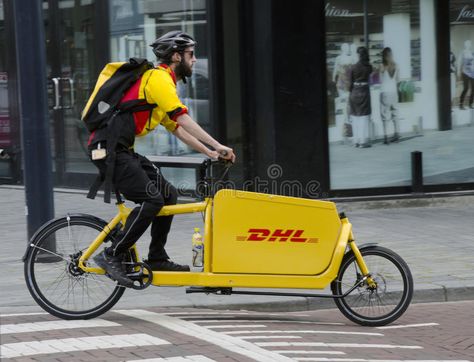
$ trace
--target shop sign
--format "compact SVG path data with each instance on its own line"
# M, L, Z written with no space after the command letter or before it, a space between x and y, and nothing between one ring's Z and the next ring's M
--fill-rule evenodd
M470 7L469 5L465 5L460 11L456 18L455 22L474 22L474 8Z
M338 7L332 5L328 2L325 6L325 16L328 17L349 17L353 16L353 15L349 9L337 8Z

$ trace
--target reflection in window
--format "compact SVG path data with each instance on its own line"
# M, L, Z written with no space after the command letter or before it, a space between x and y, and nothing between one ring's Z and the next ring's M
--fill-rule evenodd
M330 149L331 189L346 189L403 186L411 184L410 152L418 150L423 152L424 183L455 183L473 181L473 173L465 172L474 166L473 157L461 157L474 151L471 140L474 135L458 127L469 122L465 119L453 122L453 127L446 126L450 121L438 118L437 103L436 55L435 0L357 0L326 0L326 29L328 120ZM456 57L467 39L473 39L472 20L464 19L469 25L454 21L450 31L457 36L452 42L453 52ZM454 108L468 115L468 111L458 109L464 82L458 78L455 91ZM470 2L451 1L452 19ZM360 54L368 56L365 68ZM464 108L468 107L468 96L465 95ZM459 63L452 68L459 69Z
M0 149L8 150L6 152L11 152L13 145L13 141L12 128L9 111L8 83L7 60L8 52L3 50L0 54ZM0 49L7 49L5 29L4 4L2 0L0 0ZM10 165L8 160L0 159L0 177L10 177Z

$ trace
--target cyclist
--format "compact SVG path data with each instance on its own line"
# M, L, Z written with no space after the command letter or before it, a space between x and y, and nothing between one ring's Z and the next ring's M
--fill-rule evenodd
M94 261L122 286L133 286L133 281L127 277L122 255L140 238L151 223L151 240L147 262L153 270L170 271L190 271L189 265L180 265L171 261L164 248L172 221L172 216L156 216L163 206L177 203L177 191L163 176L158 168L145 157L136 153L133 148L117 149L113 180L114 186L128 199L138 204L132 211L128 217L123 231L119 233L112 245L94 257ZM158 66L145 72L141 78L126 92L122 101L141 98L157 106L150 112L138 112L134 114L135 124L135 134L143 136L161 124L176 137L195 150L215 160L219 156L234 162L235 156L232 149L219 143L198 125L189 115L187 110L178 97L176 87L177 80L186 82L186 77L191 77L196 58L194 54L196 42L191 36L181 31L171 31L157 39L151 46L159 62ZM105 160L95 160L95 165L103 172L105 167Z

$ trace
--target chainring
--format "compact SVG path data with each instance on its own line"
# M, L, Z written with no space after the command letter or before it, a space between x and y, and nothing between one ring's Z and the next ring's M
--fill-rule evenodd
M127 275L134 283L131 288L137 290L142 290L146 288L151 285L153 278L153 272L150 266L143 262L132 262L127 264L127 271L128 269Z

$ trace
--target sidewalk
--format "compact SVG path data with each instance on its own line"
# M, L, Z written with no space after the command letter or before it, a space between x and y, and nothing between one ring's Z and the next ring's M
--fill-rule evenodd
M356 238L359 244L368 243L378 243L393 250L402 256L411 268L415 282L415 292L414 301L439 301L467 299L474 299L474 196L460 196L435 199L423 199L418 202L412 200L402 201L345 202L338 203L338 211L345 211L353 225ZM40 310L29 294L24 281L22 257L26 247L26 220L24 210L24 191L21 187L2 185L0 189L0 198L2 202L2 214L0 220L0 243L2 251L0 257L0 313L29 312ZM185 288L165 287L150 287L143 291L128 290L115 308L124 308L158 306L174 306L253 309L260 310L300 310L335 306L332 300L280 297L248 296L243 295L221 296L198 294L185 294ZM201 214L176 215L168 244L167 251L175 261L189 264L191 260L191 237L194 227L203 227ZM104 204L100 197L93 201L86 198L84 192L66 192L56 191L55 196L55 212L57 217L68 213L90 213L109 220L115 213L115 206ZM147 249L149 241L148 231L138 243L141 254Z

